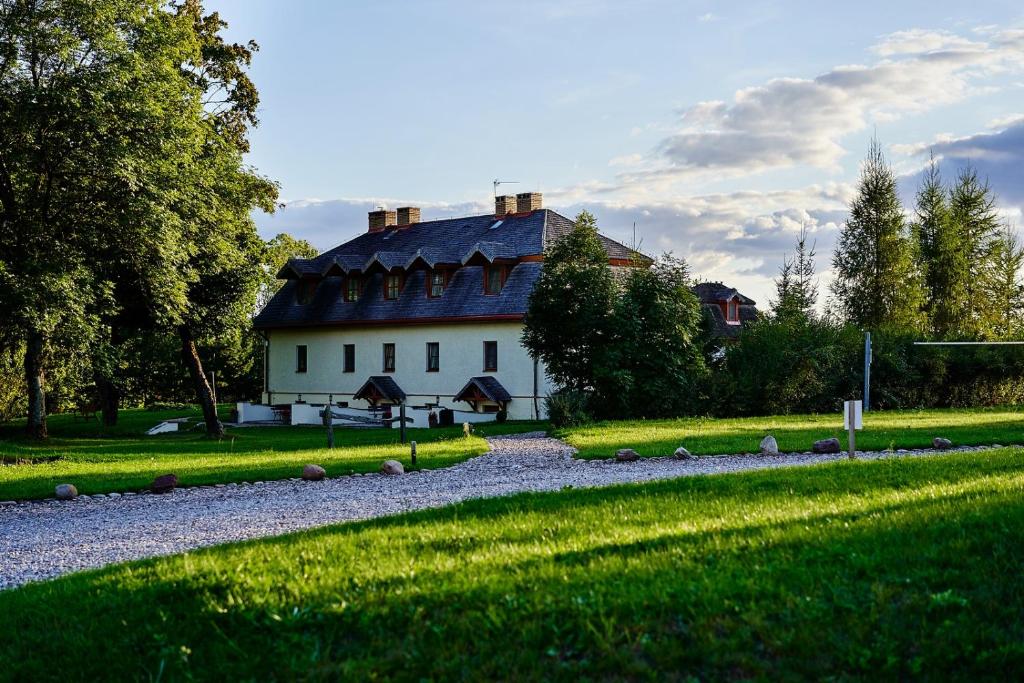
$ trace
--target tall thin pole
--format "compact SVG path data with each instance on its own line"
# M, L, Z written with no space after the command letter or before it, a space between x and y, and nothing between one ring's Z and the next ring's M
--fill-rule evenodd
M399 409L400 429L400 440L402 444L406 444L406 406L404 400L400 405Z
M870 368L872 360L872 353L871 334L868 330L865 334L864 370L863 412L869 411L870 399Z

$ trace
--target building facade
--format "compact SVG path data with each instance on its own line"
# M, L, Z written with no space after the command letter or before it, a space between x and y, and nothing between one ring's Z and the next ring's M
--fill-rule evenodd
M298 406L331 402L349 414L403 404L418 411L454 410L464 418L504 413L510 419L544 418L544 398L552 389L541 364L532 359L520 342L530 292L541 270L545 247L574 228L571 220L543 207L540 193L496 197L494 214L422 222L417 207L369 212L367 232L313 259L290 261L278 275L287 281L254 321L266 340L264 404ZM635 252L602 236L611 267L632 264Z

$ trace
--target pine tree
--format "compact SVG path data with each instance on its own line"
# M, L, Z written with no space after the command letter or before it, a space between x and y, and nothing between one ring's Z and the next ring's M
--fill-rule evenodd
M809 318L814 317L814 311L818 297L818 287L815 277L815 268L816 246L813 242L808 248L806 226L802 226L797 240L795 253L792 258L784 258L779 277L775 280L776 290L776 297L771 303L776 316L796 314Z
M885 157L877 140L873 140L867 157L862 167L857 196L851 204L849 217L840 236L833 258L834 277L832 292L843 316L848 321L861 327L895 326L917 328L922 324L923 289L916 261L917 249L909 235L898 196L895 176Z
M949 204L936 159L932 157L916 197L916 221L914 227L919 246L926 300L925 307L933 333L941 337L962 333L967 302L967 281L969 277L969 264L965 256L960 231L951 219Z
M993 305L987 296L993 285L995 252L1000 230L1000 221L995 209L995 198L987 182L980 181L975 168L968 166L960 171L955 185L950 194L950 218L958 234L960 252L957 258L962 261L964 284L964 299L961 310L963 314L962 323L957 331L964 335L976 338L990 336L988 326L993 317L997 317L992 310Z
M1024 318L1024 286L1021 282L1021 270L1024 265L1024 247L1015 231L1010 226L1005 225L994 241L989 297L991 304L988 331L991 336L1002 339L1013 337L1021 331L1022 316Z

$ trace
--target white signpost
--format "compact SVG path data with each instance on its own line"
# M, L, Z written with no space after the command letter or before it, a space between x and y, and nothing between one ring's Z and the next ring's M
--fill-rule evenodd
M849 458L854 460L856 451L855 444L855 431L863 429L863 406L862 401L857 400L845 401L844 408L844 427L848 432Z

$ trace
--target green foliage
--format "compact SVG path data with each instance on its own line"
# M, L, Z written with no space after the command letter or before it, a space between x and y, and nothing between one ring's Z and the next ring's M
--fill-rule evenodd
M699 301L690 289L689 271L685 261L665 255L649 268L635 266L626 273L610 319L609 344L597 365L596 376L597 388L594 408L596 416L619 417L655 417L691 413L703 405L702 394L707 372L698 341L703 313Z
M917 250L904 222L902 207L898 198L896 178L884 155L877 140L873 140L869 153L862 167L857 196L850 205L850 215L841 233L832 261L835 274L832 291L841 313L846 320L860 327L874 329L884 326L895 326L918 329L922 326L923 293L917 263Z
M919 241L926 296L926 310L933 333L940 337L957 336L963 332L963 320L969 307L968 294L968 282L971 278L971 268L964 249L960 230L950 214L949 204L936 161L932 159L916 197L916 221L914 228Z
M775 279L776 296L771 304L773 313L780 317L802 316L811 317L816 315L815 309L818 297L818 287L815 275L815 244L807 245L808 236L806 226L802 226L795 247L795 252L792 258L784 257L779 276Z
M607 348L609 331L608 325L615 298L615 284L608 263L608 256L599 238L594 217L585 211L577 215L575 229L552 244L546 251L543 270L530 296L522 342L531 355L543 362L549 377L559 386L580 390L591 389L595 386L595 361Z
M992 303L990 297L994 279L993 258L1001 226L995 208L995 198L987 182L981 182L973 166L967 166L960 171L950 194L950 218L958 232L962 253L960 257L966 268L965 283L965 305L961 311L959 328L956 332L969 338L991 338L992 332L989 325L992 315Z
M82 679L348 680L376 679L469 680L869 680L1016 680L1024 676L1020 616L1024 608L1024 529L1023 468L1020 449L998 452L832 464L803 471L779 470L493 499L127 564L0 592L0 658L23 680Z
M570 427L585 424L591 421L590 404L590 394L581 390L564 389L548 395L545 399L545 406L549 422L556 428Z
M991 306L988 324L988 333L998 339L1008 339L1018 337L1024 327L1024 286L1021 282L1021 270L1024 265L1024 248L1016 232L1008 225L1003 227L993 244L992 264L989 299Z

